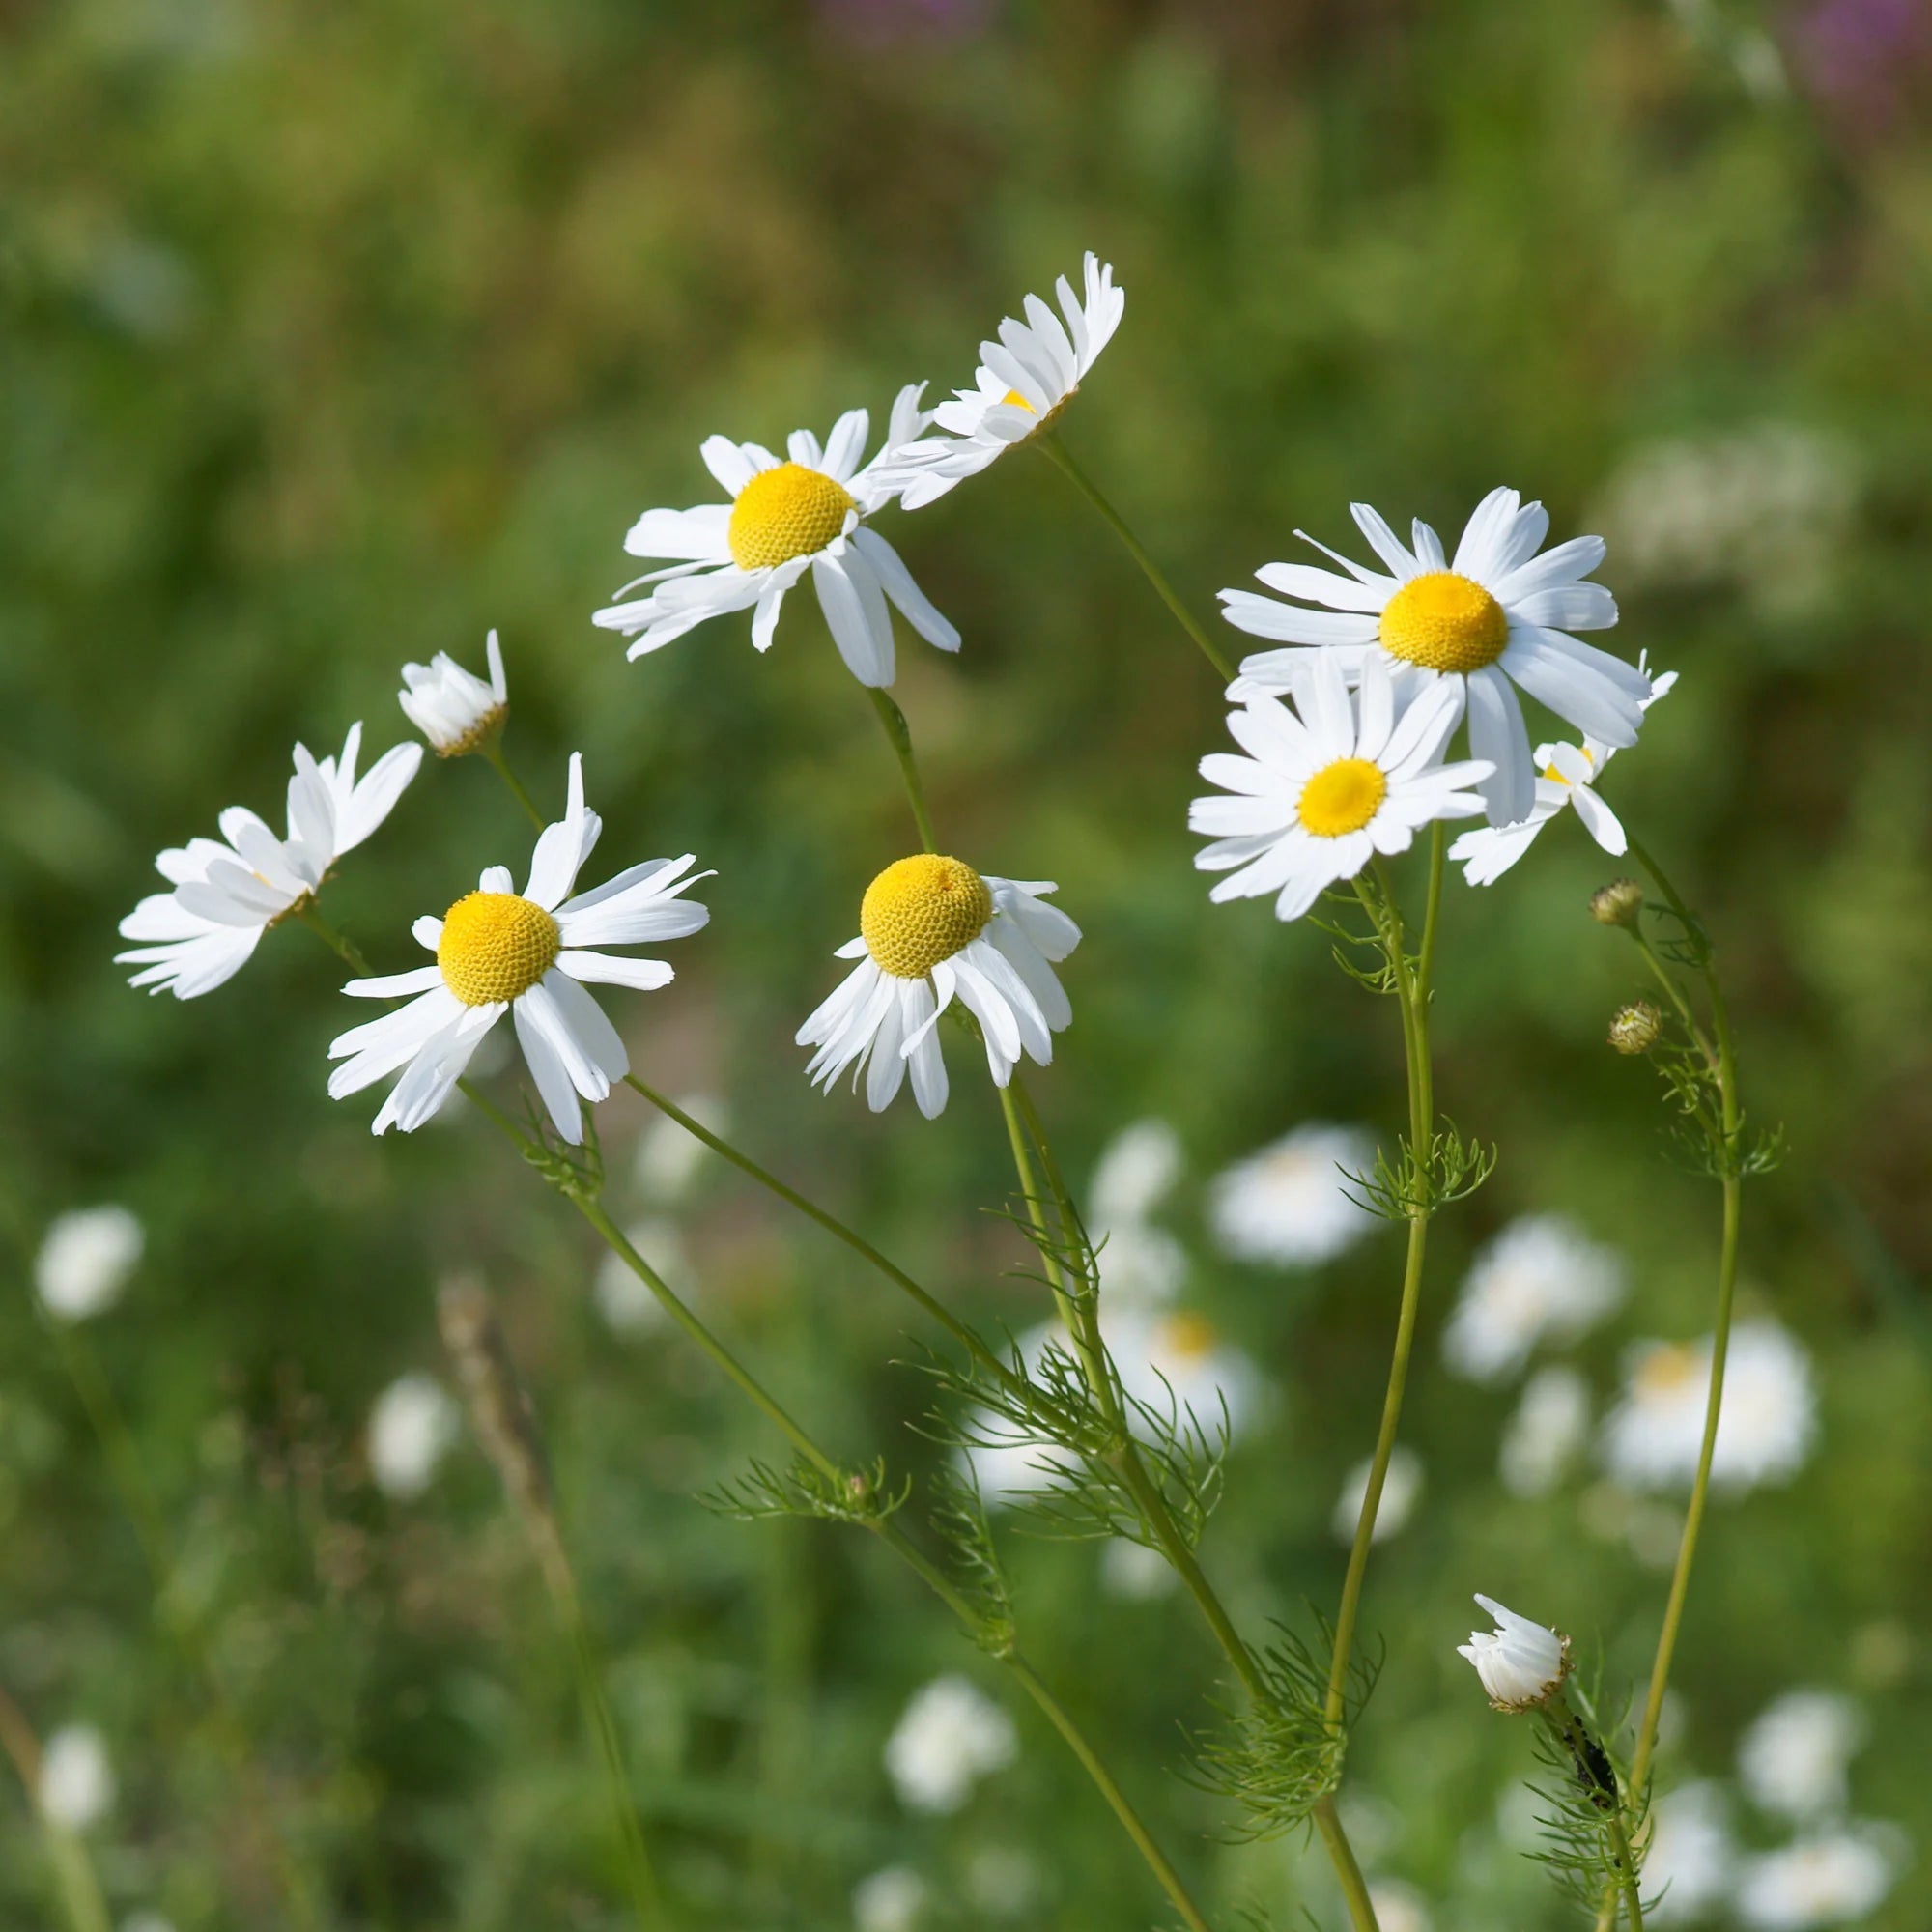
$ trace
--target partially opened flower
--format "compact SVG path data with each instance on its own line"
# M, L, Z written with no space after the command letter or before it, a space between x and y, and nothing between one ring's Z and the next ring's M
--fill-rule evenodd
M1055 884L982 876L957 859L926 853L896 861L874 878L861 901L861 936L839 949L837 956L860 962L798 1031L797 1043L816 1047L808 1077L827 1088L849 1068L866 1074L867 1102L882 1111L897 1094L910 1065L915 1099L926 1118L935 1118L947 1104L948 1077L935 1026L955 996L979 1023L994 1083L1004 1088L1023 1053L1044 1065L1052 1061L1052 1034L1071 1024L1070 1005L1051 966L1070 954L1081 934L1068 916L1043 901Z
M403 667L404 689L399 695L400 705L440 757L460 756L482 748L500 730L508 713L506 678L497 632L494 628L487 635L486 653L490 676L487 683L458 665L446 652L439 652L428 666L411 663Z
M577 874L597 841L602 821L585 807L581 754L572 754L566 814L540 834L524 894L516 894L508 868L495 866L482 872L478 890L455 901L443 919L421 918L412 930L437 963L397 975L353 980L343 990L356 998L410 998L408 1004L333 1040L328 1057L346 1062L330 1075L329 1094L339 1099L404 1068L374 1121L373 1132L413 1131L440 1111L484 1037L508 1012L536 1086L559 1136L574 1145L583 1138L579 1100L601 1101L630 1068L623 1041L583 985L606 982L648 991L669 983L674 970L663 961L622 956L594 949L647 944L686 936L706 924L708 909L678 896L710 873L690 873L693 855L632 866L595 889L572 896Z
M1494 1622L1493 1632L1473 1632L1467 1644L1457 1647L1477 1672L1494 1707L1513 1714L1540 1706L1560 1689L1570 1667L1569 1639L1478 1593L1474 1600Z
M863 408L841 415L824 445L808 430L793 432L783 460L767 448L714 436L701 446L703 463L732 501L682 510L652 509L640 516L624 542L634 556L676 559L625 586L619 601L594 614L597 625L634 637L631 659L660 648L711 617L752 609L752 641L760 652L771 646L785 594L810 569L828 626L848 668L866 685L883 689L894 682L895 659L889 601L922 638L943 650L958 650L960 635L919 589L900 556L866 521L898 492L882 469L886 452L916 438L929 418L918 406L923 384L905 387L895 402L885 451L861 467L870 418Z
M1449 858L1464 865L1466 882L1474 886L1490 885L1524 855L1542 829L1570 806L1588 834L1605 852L1620 857L1629 848L1622 823L1594 789L1614 751L1601 739L1586 735L1580 745L1545 743L1535 749L1537 771L1532 808L1527 817L1515 824L1484 826L1461 835L1449 850ZM1640 708L1646 710L1675 686L1676 671L1657 675ZM1637 668L1648 673L1641 654Z
M1324 889L1356 877L1377 855L1406 851L1418 829L1434 820L1478 815L1483 801L1464 787L1481 782L1491 768L1478 760L1443 765L1440 754L1463 711L1460 683L1441 679L1400 695L1386 667L1371 659L1358 668L1359 689L1351 694L1337 653L1301 654L1291 672L1294 711L1269 696L1256 696L1229 716L1229 729L1249 756L1215 753L1201 760L1201 775L1233 795L1199 798L1190 804L1189 828L1214 840L1195 856L1198 869L1230 871L1209 893L1213 901L1273 895L1277 917L1288 922L1305 915Z
M1522 504L1514 489L1492 491L1472 515L1451 562L1433 528L1417 520L1408 548L1368 504L1353 504L1351 514L1387 572L1374 572L1318 544L1347 574L1308 565L1272 562L1256 574L1263 583L1293 603L1233 588L1221 592L1227 619L1242 630L1293 646L1249 656L1230 695L1239 697L1292 688L1295 668L1315 650L1336 652L1352 679L1366 663L1379 663L1406 676L1466 688L1471 750L1492 767L1481 787L1492 825L1525 819L1535 804L1535 772L1517 687L1609 748L1634 745L1651 679L1636 668L1568 634L1614 625L1617 606L1605 586L1583 581L1603 560L1605 546L1598 536L1577 537L1538 555L1549 523L1541 503Z
M129 981L188 1000L221 985L245 964L266 930L307 907L339 858L364 841L382 824L419 767L423 748L410 743L390 749L358 781L355 771L362 730L359 722L349 732L340 758L316 759L298 743L287 796L287 838L278 838L257 814L238 805L219 814L220 840L199 838L160 853L155 863L173 890L143 898L119 928L123 937L144 943L115 959L143 968Z
M905 508L922 507L992 464L1001 454L1053 424L1109 342L1124 312L1124 292L1114 285L1112 269L1090 250L1084 257L1084 298L1063 275L1055 284L1061 317L1035 294L1025 297L1025 323L1009 317L999 325L999 340L982 342L973 388L959 390L932 412L942 434L887 452L888 475L900 486Z

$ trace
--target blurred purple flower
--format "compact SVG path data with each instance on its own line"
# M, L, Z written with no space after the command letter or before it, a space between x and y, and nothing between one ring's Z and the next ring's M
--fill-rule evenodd
M834 29L854 40L875 43L917 39L956 41L970 38L984 30L991 20L995 0L819 0L819 12Z
M1915 68L1922 71L1932 51L1932 16L1925 0L1816 0L1795 20L1792 37L1801 67L1815 93L1839 108L1889 119L1899 107Z

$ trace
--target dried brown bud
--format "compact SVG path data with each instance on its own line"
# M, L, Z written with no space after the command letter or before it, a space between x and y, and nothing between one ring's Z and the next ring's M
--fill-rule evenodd
M1608 1043L1618 1053L1630 1056L1644 1054L1656 1042L1662 1030L1662 1016L1659 1009L1649 1001L1639 1000L1620 1008L1613 1016L1608 1029Z
M1637 927L1644 899L1642 888L1634 879L1623 877L1611 881L1593 894L1589 902L1590 916L1599 923L1610 926L1622 925L1634 929Z

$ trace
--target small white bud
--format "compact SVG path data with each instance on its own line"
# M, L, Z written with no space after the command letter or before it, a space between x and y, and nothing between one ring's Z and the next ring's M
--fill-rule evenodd
M1459 1651L1475 1668L1493 1706L1514 1714L1543 1705L1560 1688L1570 1668L1569 1639L1555 1631L1518 1614L1479 1593L1473 1598L1496 1625L1492 1633L1476 1632Z
M507 687L497 633L490 631L486 646L490 676L487 684L440 651L428 666L412 663L403 668L405 688L398 697L402 707L440 757L458 756L477 750L492 739L507 716Z

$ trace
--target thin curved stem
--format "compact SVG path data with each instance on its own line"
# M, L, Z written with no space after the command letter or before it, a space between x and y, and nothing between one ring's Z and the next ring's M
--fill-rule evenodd
M541 830L547 823L542 812L510 766L499 740L494 738L477 750L493 767L536 827Z
M912 744L909 726L903 713L888 692L881 688L867 686L867 692L898 763L916 826L924 851L936 854L938 846Z
M1620 1815L1612 1815L1608 1822L1608 1831L1619 1871L1618 1888L1624 1901L1633 1932L1643 1932L1643 1918L1638 1882L1627 1833Z
M1226 684L1236 678L1236 668L1176 593L1167 579L1127 524L1074 459L1055 430L1047 429L1031 439L1063 472L1115 532L1157 594Z

